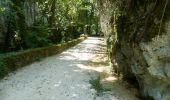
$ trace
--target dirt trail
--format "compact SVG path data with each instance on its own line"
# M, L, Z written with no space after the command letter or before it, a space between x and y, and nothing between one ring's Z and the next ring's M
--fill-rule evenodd
M43 61L36 62L12 73L7 77L0 81L0 100L138 100L131 91L130 91L118 82L117 78L109 75L104 75L109 71L107 70L109 67L107 63L106 51L105 49L106 47L102 38L95 38L89 37L88 39L74 47L60 54L49 57L42 60ZM102 75L104 72L102 79L101 78L102 83L111 84L111 91L106 91L97 97L95 89L91 88L91 84L88 82L92 78L96 79L98 75ZM106 87L110 85L106 85Z

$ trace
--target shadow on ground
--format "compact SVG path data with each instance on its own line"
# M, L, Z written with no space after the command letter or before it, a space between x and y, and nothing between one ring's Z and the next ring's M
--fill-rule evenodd
M99 38L89 37L88 39L74 47L73 47L62 53L58 55L55 55L34 63L30 65L20 69L11 74L7 77L0 81L0 100L138 100L133 92L128 90L125 84L124 86L117 77L112 75L110 70L111 68L108 63L108 59L106 55L106 46L104 42L103 38ZM103 91L101 95L96 96L96 91L91 87L92 85L88 82L92 79L96 79L100 75L100 81L104 88L111 91Z

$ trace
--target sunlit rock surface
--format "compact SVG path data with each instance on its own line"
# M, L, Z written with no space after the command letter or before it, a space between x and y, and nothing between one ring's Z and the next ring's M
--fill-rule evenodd
M142 94L145 96L149 96L154 98L156 100L170 100L170 22L167 21L163 27L165 28L165 32L163 32L163 35L157 35L150 40L146 42L139 41L139 43L135 43L133 44L129 43L123 38L124 39L118 41L116 45L114 45L113 52L112 61L114 66L115 72L122 73L124 78L129 79L136 79ZM101 22L102 30L106 35L109 34L108 30L113 29L113 26L110 25L113 16L114 15L109 13L113 13L113 8L114 2L111 2L111 0L100 0L103 5L102 7L100 4L100 9ZM128 38L130 37L127 37L123 34L118 34L122 37ZM156 34L158 33L153 33ZM117 64L114 63L116 62Z

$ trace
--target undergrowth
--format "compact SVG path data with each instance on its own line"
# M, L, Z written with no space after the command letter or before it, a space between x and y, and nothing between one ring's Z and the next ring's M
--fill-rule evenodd
M91 88L95 89L97 93L97 95L101 94L101 93L103 90L103 86L100 80L101 80L100 76L99 75L96 79L92 78L90 79L92 80L89 80L90 85L91 83Z

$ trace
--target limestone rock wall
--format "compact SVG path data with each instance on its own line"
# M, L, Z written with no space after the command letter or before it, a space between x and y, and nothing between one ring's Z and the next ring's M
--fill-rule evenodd
M152 97L156 100L169 100L170 98L170 50L170 27L170 22L168 22L166 28L167 32L163 35L159 36L157 36L151 40L153 41L147 42L142 42L138 44L134 44L132 45L126 42L122 41L121 42L117 44L116 48L115 55L114 54L117 64L118 62L118 71L123 74L125 78L133 79L132 78L136 77L137 80L141 91L141 92L144 96L148 96Z
M111 22L110 24L111 18L114 10L113 7L114 9L114 4L109 0L100 0L102 1L98 2L98 6L100 14L99 12L100 16L100 18L101 30L104 34L106 38L112 33L112 27Z
M112 35L117 34L116 43L111 43L112 47L111 60L114 66L113 66L115 70L118 74L122 74L125 79L136 79L140 90L142 95L151 97L156 100L170 100L170 28L169 13L170 1L167 5L164 5L168 2L163 1L159 1L154 0L146 2L132 0L109 0L103 1L105 0L100 0L103 5L104 6L100 6L101 25L103 29L102 31L106 34L110 34ZM114 17L113 13L116 9L115 8L116 4L120 10L125 12L120 15L116 16L123 16L116 19L116 24L117 24L116 29L117 33L114 33L115 29L116 28L112 25L112 21ZM161 15L165 7L166 8L165 17L164 15L161 21ZM161 22L162 24L160 33L159 31ZM133 7L140 7L136 9ZM118 24L117 22L122 22ZM111 31L107 31L111 29Z
M147 69L146 67L147 73L143 75L142 80L143 78L143 91L145 95L147 95L151 96L155 98L155 100L169 100L170 98L170 22L167 22L165 28L166 26L166 34L153 38L151 42L146 43L142 42L140 44L140 49L144 52L142 52L147 64L149 64L148 65Z
M5 1L0 1L0 51L4 51L2 50L6 48L6 44L7 45L12 47L14 43L14 37L19 30L19 25L21 20L17 20L19 19L19 17L14 9L13 5L14 5L11 0L3 0ZM25 20L24 20L26 24L26 26L30 27L33 26L34 23L37 16L41 16L37 14L38 10L38 7L36 3L33 3L29 1L25 1L24 3L23 1L23 8L22 10L23 16ZM10 42L7 44L5 43Z

